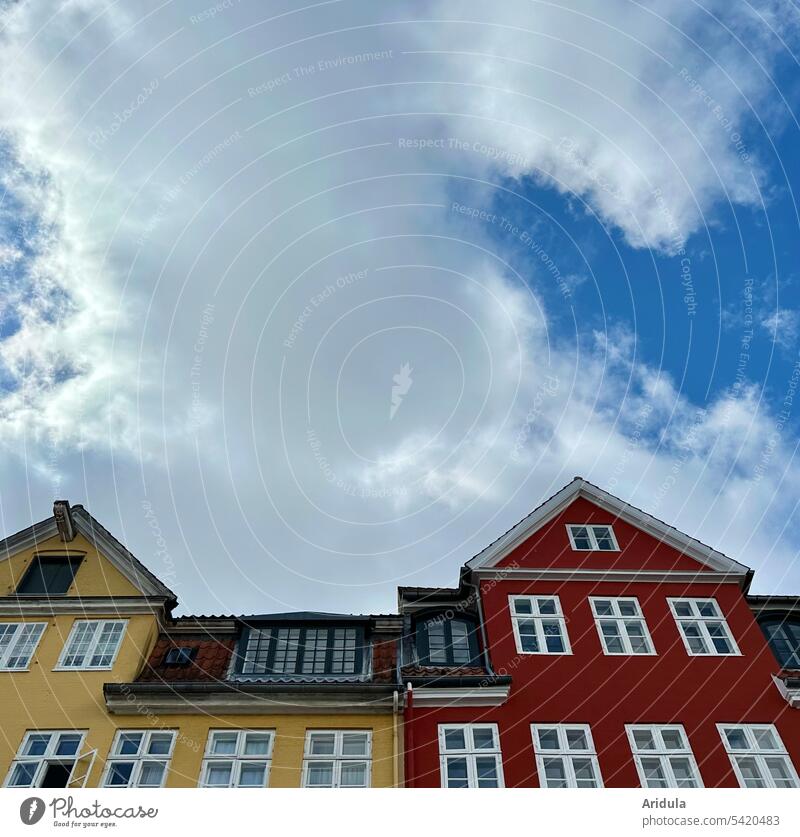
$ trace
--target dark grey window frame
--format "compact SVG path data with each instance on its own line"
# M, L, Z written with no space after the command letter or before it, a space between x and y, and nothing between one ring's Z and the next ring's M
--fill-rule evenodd
M417 617L415 633L417 656L421 665L430 666L458 667L463 666L480 666L480 652L478 640L478 626L476 622L468 618L460 616L448 617L442 614ZM429 627L430 623L443 624L444 631L446 662L435 662L430 660ZM467 627L467 636L469 655L469 660L465 662L455 662L455 656L453 650L452 622L464 623Z
M800 615L780 614L769 614L759 618L759 625L773 654L781 666L788 669L800 669ZM779 654L769 630L773 626L778 628L783 634L782 641L795 645L789 656L786 660L783 654ZM796 635L789 638L786 637L787 632Z
M16 588L15 594L19 596L63 596L67 594L75 578L84 556L70 555L44 555L35 555ZM68 573L64 573L60 581L67 581L66 587L56 592L49 590L45 581L44 566L56 564L67 565ZM36 574L41 584L41 590L26 591L24 588L32 583Z
M365 642L365 632L362 626L350 624L304 624L277 623L273 624L253 625L246 626L239 641L235 671L238 675L247 676L301 677L356 677L364 674L367 657ZM353 671L333 672L334 637L337 630L355 630L355 650ZM307 648L306 639L309 631L327 631L324 669L322 672L302 671ZM275 670L275 659L279 641L277 630L296 630L301 633L296 645L296 658L292 670ZM247 653L250 637L253 631L270 631L265 662L263 666L247 665ZM244 670L250 666L253 670Z

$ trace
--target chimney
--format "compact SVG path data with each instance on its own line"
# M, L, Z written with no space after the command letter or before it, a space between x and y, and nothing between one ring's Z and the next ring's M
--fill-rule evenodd
M74 539L76 534L73 522L69 501L65 500L58 500L54 502L53 511L60 537L63 542L70 542Z

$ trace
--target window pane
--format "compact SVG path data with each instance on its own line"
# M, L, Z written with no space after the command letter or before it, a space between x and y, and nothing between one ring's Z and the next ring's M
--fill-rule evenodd
M645 783L646 787L651 787L664 788L669 786L660 759L656 758L642 758L641 761L642 770L645 778Z
M472 731L474 745L475 749L493 749L495 746L494 730L490 728L474 728Z
M156 734L152 734L150 740L148 748L148 754L153 755L168 755L170 751L172 742L172 735L168 733L158 733Z
M697 622L682 622L680 623L692 653L697 654L703 654L708 653L708 647Z
M621 638L619 634L619 630L616 622L604 621L600 623L605 646L608 653L624 653L624 646Z
M104 623L100 631L100 637L88 664L92 667L101 667L110 666L112 662L121 638L124 625L116 621L115 623Z
M56 755L76 755L81 739L81 735L68 734L59 736L58 742L55 751Z
M342 763L340 785L343 787L365 787L367 783L367 764L363 762L354 762L350 763L346 762Z
M251 763L245 762L241 765L239 777L239 786L244 787L264 787L266 783L266 763Z
M638 608L636 602L632 601L620 601L618 604L620 615L625 616L634 616L638 615Z
M707 601L705 602L697 602L697 606L699 614L704 617L714 617L720 615L718 609L713 601Z
M428 655L430 662L437 663L446 663L447 659L445 633L444 623L440 621L432 620L426 624L428 639L429 651Z
M552 728L538 730L539 745L540 749L555 750L560 749L558 730L553 728Z
M335 735L332 733L312 733L310 737L310 747L309 752L313 755L332 755L335 751Z
M669 750L682 749L686 749L686 746L682 732L677 729L662 729L661 734L665 749Z
M244 755L267 755L269 751L269 735L261 734L255 734L251 733L245 735Z
M689 759L684 757L670 757L670 764L677 783L677 787L696 787L697 783L694 777L694 772Z
M766 783L760 772L756 759L752 756L736 757L736 762L741 774L746 787L766 787Z
M107 779L107 786L128 786L131 777L134 764L133 762L114 762L111 766Z
M48 596L63 595L67 593L81 559L74 558L50 557L36 557L31 564L16 591L20 595L41 595Z
M41 755L45 753L48 744L50 740L50 735L46 734L31 734L24 749L23 755L34 756Z
M734 750L747 750L751 749L744 730L740 728L729 728L724 731L730 748Z
M588 750L589 748L585 731L581 729L566 729L567 748L571 750Z
M444 744L446 750L462 750L466 749L466 745L464 731L463 729L445 729L444 734Z
M210 786L228 786L230 782L232 767L232 762L214 762L207 765L206 780L206 784Z
M638 729L633 731L633 737L637 750L655 750L656 748L655 742L651 731L646 729Z
M16 787L31 786L39 763L18 763L14 768L9 785Z
M607 551L616 549L615 548L614 544L609 527L594 526L593 530L597 543L598 549Z
M552 653L560 653L565 651L565 647L563 639L561 635L561 628L558 622L543 621L542 624L547 650Z
M463 757L448 757L446 760L446 783L447 787L468 787L468 781L467 760Z
M532 606L530 600L526 599L513 599L514 611L515 613L524 615L528 614L532 614Z
M321 762L312 762L308 764L307 773L309 787L331 787L333 783L333 762Z
M363 733L344 733L342 737L342 754L346 756L359 755L366 755L368 751L368 736Z
M550 788L563 787L568 786L564 762L563 758L547 757L543 759L543 762L546 782L546 786Z
M610 600L596 600L593 602L596 615L601 616L610 616L614 615L612 603Z
M598 785L592 760L588 758L572 758L572 764L576 779L576 785L579 787L597 787Z
M733 649L727 637L726 631L721 623L707 623L707 628L717 653L724 654L732 653Z
M762 750L776 750L780 749L779 745L773 732L771 729L752 729L753 734L758 748Z
M682 601L678 601L673 603L674 610L677 616L682 617L688 617L693 615L692 611L691 606L688 602Z
M121 733L115 751L117 755L137 755L143 737L143 733Z
M496 757L478 756L475 761L476 772L478 787L499 787Z
M557 612L556 604L554 599L537 599L538 608L540 615L555 615Z
M519 620L518 625L518 629L520 638L521 650L530 653L535 653L539 651L539 644L534 620Z
M161 784L165 769L165 765L161 762L154 762L146 761L142 763L142 768L139 779L139 785L142 787L157 787Z
M213 738L211 752L215 755L230 755L235 754L238 738L236 733L214 733Z
M795 783L792 777L785 757L779 757L771 756L765 758L765 762L774 783L776 787L794 787Z
M591 550L591 542L589 538L588 531L585 527L573 526L571 530L575 549L580 550Z

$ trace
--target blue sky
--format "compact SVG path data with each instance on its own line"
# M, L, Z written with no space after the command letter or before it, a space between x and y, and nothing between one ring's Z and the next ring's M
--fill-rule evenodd
M460 565L578 473L756 569L756 591L800 590L797 531L800 313L798 254L798 12L780 2L635 2L375 3L341 0L311 4L230 2L111 4L80 0L63 4L7 3L2 11L0 122L0 528L9 533L45 516L56 496L83 503L177 592L188 611L391 610L397 584L453 584Z

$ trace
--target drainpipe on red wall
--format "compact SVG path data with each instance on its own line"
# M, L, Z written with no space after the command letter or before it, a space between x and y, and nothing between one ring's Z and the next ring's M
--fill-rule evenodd
M414 787L415 773L415 769L414 764L415 760L412 717L413 703L413 687L410 681L407 685L404 716L404 738L406 757L406 770L405 783L406 787Z

